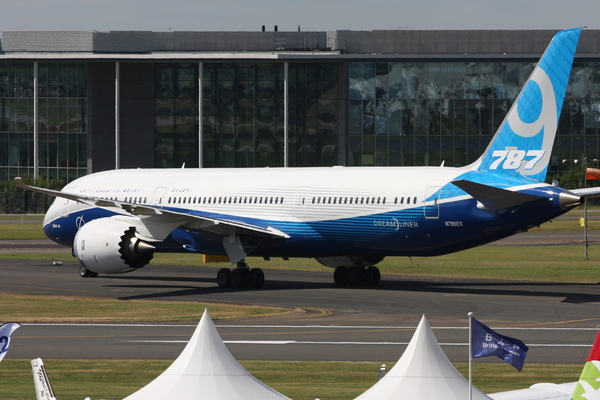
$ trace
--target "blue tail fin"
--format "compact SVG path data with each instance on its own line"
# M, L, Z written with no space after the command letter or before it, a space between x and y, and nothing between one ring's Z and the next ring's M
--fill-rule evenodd
M474 169L513 176L524 176L541 181L545 179L558 124L577 44L581 33L581 28L560 31L554 37L513 105L481 158L472 165Z

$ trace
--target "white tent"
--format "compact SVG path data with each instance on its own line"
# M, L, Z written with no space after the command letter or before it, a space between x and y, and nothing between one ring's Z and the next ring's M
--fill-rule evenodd
M241 366L234 358L225 346L218 333L207 311L205 311L191 339L183 351L168 369L146 386L129 396L124 400L198 400L202 399L219 400L236 400L240 399L251 400L274 400L289 399L260 382Z
M469 388L468 380L459 373L447 358L436 339L425 316L423 316L410 342L402 356L396 364L382 379L355 400L417 399L440 400L465 400L469 398L468 394ZM473 387L473 400L489 400L490 398L477 389Z

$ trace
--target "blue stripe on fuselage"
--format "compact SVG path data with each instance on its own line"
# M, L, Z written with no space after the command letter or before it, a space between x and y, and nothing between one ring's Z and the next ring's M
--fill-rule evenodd
M510 235L530 225L536 225L563 213L558 204L558 193L561 189L546 186L543 194L533 189L523 191L539 195L544 194L551 198L554 192L555 200L527 205L502 213L490 213L476 208L476 200L469 198L454 201L447 199L438 205L429 205L427 210L421 205L411 208L371 215L332 220L304 222L265 220L210 213L201 213L195 210L169 208L173 211L191 213L264 227L272 227L288 234L290 239L276 238L262 242L250 256L315 257L337 255L350 255L427 256L443 254L490 242ZM186 252L193 250L208 254L224 254L221 235L177 229L162 243L158 244L158 251L175 251ZM116 214L100 208L88 208L73 213L68 216L55 219L43 227L47 237L61 244L71 247L79 224L98 218L109 217ZM426 218L426 215L439 215L439 218Z

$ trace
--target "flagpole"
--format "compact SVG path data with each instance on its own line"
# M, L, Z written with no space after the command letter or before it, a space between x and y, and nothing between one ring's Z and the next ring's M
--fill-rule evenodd
M469 312L468 314L469 320L469 339L468 344L469 342L468 349L469 354L468 357L469 361L468 366L469 392L468 399L472 400L472 320L473 312Z

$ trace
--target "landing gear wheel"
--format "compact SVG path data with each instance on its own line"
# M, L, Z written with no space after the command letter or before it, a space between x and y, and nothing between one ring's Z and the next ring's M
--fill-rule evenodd
M346 286L348 283L348 268L344 266L339 266L335 269L334 274L334 281L337 286Z
M90 276L90 278L94 278L98 277L99 274L94 272L90 272L89 278Z
M256 288L261 288L264 284L265 279L264 274L264 272L259 268L254 268L249 271L249 278L250 286Z
M248 276L248 272L246 269L236 268L231 271L231 286L235 288L241 288L246 286L249 282Z
M91 276L92 272L85 267L84 266L80 266L79 273L81 278L86 278Z
M218 271L217 276L217 283L219 287L223 288L227 288L231 286L231 277L232 273L230 269L226 268L223 268Z
M367 276L365 268L356 266L349 268L348 277L348 284L352 286L364 286L367 280Z
M374 266L369 266L366 271L367 275L367 285L372 286L377 286L381 279L380 269Z

